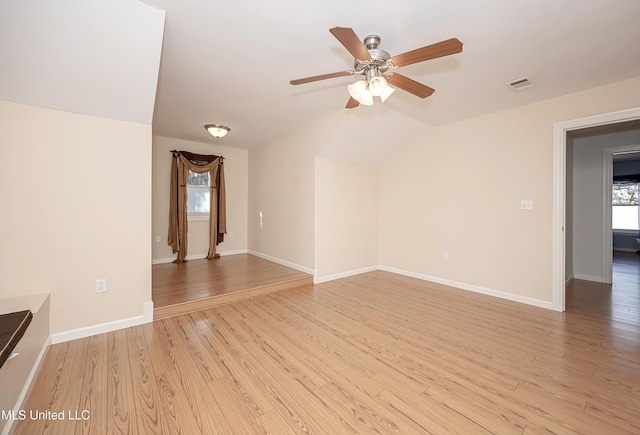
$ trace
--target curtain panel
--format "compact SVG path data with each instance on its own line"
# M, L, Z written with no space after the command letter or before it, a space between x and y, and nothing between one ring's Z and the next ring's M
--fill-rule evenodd
M173 253L178 253L175 262L185 262L188 248L187 195L187 186L189 171L200 173L208 172L210 176L210 225L209 248L206 259L218 258L220 256L216 252L216 246L223 242L226 231L226 200L223 157L212 155L202 155L184 151L178 151L172 150L171 176L168 244L172 247Z

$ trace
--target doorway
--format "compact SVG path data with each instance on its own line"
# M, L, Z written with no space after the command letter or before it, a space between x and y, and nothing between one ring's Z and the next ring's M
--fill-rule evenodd
M640 119L640 107L557 123L554 126L554 146L553 191L552 264L552 306L555 311L565 311L565 285L566 281L565 270L566 242L565 238L566 218L567 175L566 170L568 133L584 129L605 126L638 120Z
M617 275L613 273L613 264L615 255L614 248L614 238L617 237L617 249L629 251L629 249L623 249L620 245L633 247L630 251L635 253L640 247L635 241L639 240L637 224L640 220L636 206L634 227L624 225L614 227L616 228L629 228L629 230L621 230L614 236L613 213L613 203L612 196L614 175L628 176L640 173L637 169L640 158L640 140L638 140L638 144L618 147L607 148L605 151L605 204L605 249L609 249L611 255L606 257L607 260L605 272L607 273L605 282L612 283L614 279ZM622 263L634 263L636 259L634 256L624 255L621 252L618 256L618 269L620 269ZM640 121L635 121L629 124L636 132L640 131ZM617 163L620 174L616 174L614 167ZM622 171L625 167L632 171L628 172ZM628 232L634 232L630 237ZM619 234L624 232L628 234Z
M614 170L614 165L621 176L623 172L632 170L634 175L640 173L637 169L637 156L640 149L640 121L629 121L567 132L567 152L566 221L565 242L567 249L565 255L566 277L608 284L612 283L613 220L612 207L612 197ZM620 234L615 237L618 244L631 242L636 244L638 218L637 207L616 207L615 217L619 220L625 216L625 210L635 211L635 220L627 223L624 218L619 224L634 230L633 237L627 237Z

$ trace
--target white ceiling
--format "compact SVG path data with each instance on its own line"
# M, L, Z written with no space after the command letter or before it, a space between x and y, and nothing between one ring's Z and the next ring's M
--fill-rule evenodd
M147 4L166 11L163 48L153 123L154 134L200 142L212 142L245 149L256 147L320 119L341 120L339 128L321 155L377 165L416 137L422 129L640 76L640 0L540 0L533 2L510 0L414 0L351 2L340 0L273 0L269 2L246 0L241 2L202 0L143 0ZM395 55L456 36L464 45L462 53L401 68L399 72L436 89L435 95L423 100L398 89L384 104L345 110L348 95L345 87L355 78L344 77L296 86L289 85L289 80L352 69L354 59L328 31L336 26L353 28L361 38L373 32L382 36L381 48ZM127 13L116 20L103 10L98 12L82 9L83 1L0 0L0 27L17 20L6 15L21 4L30 4L32 10L17 17L23 21L2 31L1 53L21 58L10 37L12 32L39 32L44 22L46 30L61 29L70 25L65 18L72 13L83 17L83 32L108 29L111 38L124 41L143 38L146 27L131 28L128 12L134 0L90 1L105 10L114 5ZM135 58L123 57L121 44L98 46L99 59L87 58L85 68L64 60L67 37L57 46L47 45L47 56L58 59L61 71L66 69L99 87L113 80L114 73L122 75L134 70ZM18 101L32 99L23 80L31 68L40 67L36 62L21 62L25 70L12 75L10 84L0 85L0 98ZM202 127L209 122L229 125L231 133L221 141L211 138ZM537 86L524 92L513 92L505 83L528 75ZM68 90L58 107L74 109ZM108 96L98 96L93 104L109 105ZM125 111L108 117L134 120ZM79 111L91 114L94 109L82 106ZM132 80L130 92L141 85ZM40 34L40 40L49 38L47 34ZM81 42L86 35L76 35Z
M221 123L231 127L231 133L221 144L249 149L274 139L300 126L338 112L348 112L344 107L349 97L345 86L355 78L344 77L296 86L288 84L293 79L352 69L353 58L329 32L333 26L352 27L361 38L373 32L382 36L381 48L395 55L452 37L458 37L464 44L462 53L401 68L401 73L436 89L435 95L423 100L399 90L383 104L352 109L348 115L354 119L342 129L346 140L331 145L345 147L345 152L352 153L355 140L372 143L380 131L414 131L415 122L434 126L640 76L640 0L540 0L533 2L506 0L415 0L352 2L341 0L303 1L293 0L226 2L203 0L144 0L166 11L165 36L154 122L155 134L197 141L210 141L202 125L208 123ZM537 87L516 94L504 83L529 75Z

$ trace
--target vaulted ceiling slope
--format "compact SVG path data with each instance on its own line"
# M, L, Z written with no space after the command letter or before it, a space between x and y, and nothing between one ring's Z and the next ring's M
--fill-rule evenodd
M200 142L212 141L202 126L211 122L229 125L233 132L219 144L249 149L271 141L305 125L323 119L341 119L339 131L323 153L329 157L353 159L362 154L359 148L368 143L380 155L373 163L414 139L419 130L640 76L640 3L636 0L540 0L532 3L509 0L419 0L352 2L341 0L289 0L228 2L204 0L169 0L55 1L2 1L0 8L0 52L4 66L0 70L0 98L139 122L148 122L155 83L150 79L158 54L158 17L166 10L162 55L153 121L154 134ZM380 47L394 55L456 36L465 44L462 53L403 67L402 73L437 90L431 97L421 99L399 89L383 104L346 111L347 87L354 77L343 77L295 86L288 84L291 79L353 69L353 58L328 31L336 26L353 28L360 38L375 32L383 38ZM515 93L505 83L528 75L536 87Z
M165 12L135 0L59 0L53 1L31 0L1 0L0 8L0 99L107 118L145 124L152 124L162 44Z

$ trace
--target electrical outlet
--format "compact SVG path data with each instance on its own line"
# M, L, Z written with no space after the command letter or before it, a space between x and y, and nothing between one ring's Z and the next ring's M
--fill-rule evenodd
M444 260L448 260L448 251L442 251L442 259Z
M160 243L161 241L161 237L162 236L158 235L156 237L156 243Z
M234 235L233 231L229 231L228 233L227 231L227 236L231 238L234 236Z
M524 210L532 210L533 208L533 200L521 200L521 209Z
M99 279L97 280L96 281L96 293L103 293L107 291L107 283L106 279Z

